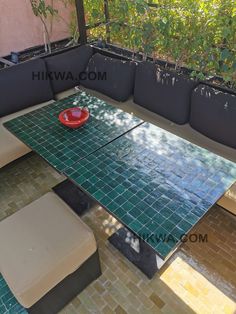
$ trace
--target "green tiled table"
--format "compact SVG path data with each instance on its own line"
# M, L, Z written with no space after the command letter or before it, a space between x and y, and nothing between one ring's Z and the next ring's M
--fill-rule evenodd
M159 266L160 268L181 242L181 236L190 232L192 228L230 187L236 181L236 168L235 164L188 142L174 135L110 106L101 100L82 93L67 98L5 123L6 127L14 134L59 171L63 173L80 188L99 203L128 228L115 234L110 241L120 249L151 278ZM82 128L75 130L67 129L58 122L58 115L64 109L78 104L86 106L90 109L91 115L90 121ZM137 243L135 236L144 240ZM131 246L126 242L131 242Z
M170 133L148 123L144 123L86 158L82 163L74 164L66 170L65 174L96 200L134 234L143 239L159 255L158 265L162 265L181 242L182 236L189 233L193 227L231 186L236 180L236 164L220 157L206 150L192 144ZM131 235L122 231L119 236L125 241L122 248L118 238L111 240L126 254L127 248L125 243ZM146 271L152 278L152 272L149 265ZM147 261L143 260L140 266L146 268ZM151 252L146 249L146 254L151 260Z
M143 122L142 120L109 105L97 98L83 92L71 96L12 120L5 123L4 125L7 129L60 172L62 172L71 165L92 153ZM84 127L77 129L70 129L59 123L58 118L59 114L62 110L79 105L88 107L91 115L89 121Z
M0 314L28 314L28 312L21 306L13 295L9 288L7 284L1 275L0 276Z

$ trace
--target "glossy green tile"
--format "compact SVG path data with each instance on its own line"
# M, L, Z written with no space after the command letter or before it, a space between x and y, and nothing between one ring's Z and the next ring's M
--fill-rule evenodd
M17 314L27 314L27 312L17 301L10 290L2 276L0 274L0 313L3 314L8 314L12 313Z
M4 126L27 145L34 151L50 163L54 167L61 172L73 165L73 163L77 162L134 127L143 122L139 119L107 104L103 101L95 97L93 97L83 92L79 94L75 94L64 99L58 101L20 117L14 119L5 123ZM87 124L81 128L77 129L70 129L60 124L58 120L59 113L64 109L77 106L85 106L89 108L91 116ZM106 163L101 168L106 167Z
M108 210L133 232L139 235L140 230L156 237L154 243L147 241L163 259L180 243L178 237L190 230L236 179L236 165L224 159L175 136L157 127L145 123L122 136L84 159L83 167L87 167L97 177L96 169L101 169L100 165L102 164L101 179L105 184L99 188L102 195L110 195L114 190L116 196L111 206L107 205ZM159 239L158 234L163 231L173 241L164 241L163 237ZM72 167L78 175L80 171L80 163L75 163ZM113 190L106 192L108 186ZM200 183L205 187L203 192ZM100 202L105 208L106 204ZM203 194L206 189L207 193Z

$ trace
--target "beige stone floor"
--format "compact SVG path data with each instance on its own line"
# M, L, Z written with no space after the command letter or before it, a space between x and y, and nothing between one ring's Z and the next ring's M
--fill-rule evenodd
M219 207L215 205L197 226L193 232L197 233L208 234L208 243L184 243L169 261L163 270L151 280L148 279L107 242L107 238L118 226L117 221L106 213L102 208L97 206L93 208L83 216L83 220L93 229L97 239L102 266L102 276L87 288L64 309L60 314L91 313L114 313L118 314L129 313L214 313L236 313L236 218ZM64 178L59 175L38 156L31 154L0 170L0 220L10 215L25 205L38 198Z

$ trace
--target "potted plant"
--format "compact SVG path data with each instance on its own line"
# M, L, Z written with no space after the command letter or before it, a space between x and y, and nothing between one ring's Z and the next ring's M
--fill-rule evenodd
M54 8L53 1L52 1L51 5L47 4L45 0L30 0L32 10L35 16L39 18L43 26L44 31L45 51L51 53L51 48L50 33L49 28L47 24L47 21L49 17L53 17L59 12Z
M217 3L215 1L209 2L191 0L187 1L172 1L170 6L169 1L163 1L157 4L153 3L149 4L143 0L137 1L115 1L110 4L111 35L112 41L133 51L133 58L142 54L145 61L139 67L138 71L140 82L136 80L135 97L136 102L160 114L177 123L182 124L189 121L190 113L191 93L199 82L210 85L214 89L221 89L225 94L234 95L236 86L236 60L235 41L236 27L235 10L233 2L229 0ZM208 99L208 103L213 102L220 97L222 106L226 108L223 95ZM210 113L218 110L213 105L209 113L203 111L202 114L210 119ZM235 116L234 105L227 107L232 116ZM130 55L129 51L125 50L124 55ZM224 116L219 115L219 119L223 120ZM224 122L226 129L228 123ZM204 100L199 106L203 106ZM199 90L194 91L195 95ZM118 51L117 47L113 48Z

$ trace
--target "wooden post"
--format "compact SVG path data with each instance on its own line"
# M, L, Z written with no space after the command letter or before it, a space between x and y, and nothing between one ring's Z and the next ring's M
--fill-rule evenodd
M109 9L108 4L108 0L104 0L104 13L105 17L106 29L106 39L109 44L110 42L110 26L109 24L110 20Z
M87 38L86 25L85 16L84 5L83 0L75 0L76 9L77 11L78 27L80 36L79 40L80 44L86 44L87 42Z

